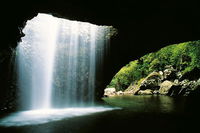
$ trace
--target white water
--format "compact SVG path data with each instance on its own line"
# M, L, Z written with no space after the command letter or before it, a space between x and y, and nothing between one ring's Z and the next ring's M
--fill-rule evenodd
M19 110L28 110L26 111L22 111L10 114L10 115L0 119L0 126L19 126L40 124L63 119L99 112L111 110L111 108L99 107L94 107L93 103L94 101L96 78L97 67L101 67L106 46L110 37L110 29L113 27L103 26L99 26L88 23L68 20L54 17L52 15L42 14L38 14L37 16L27 22L23 30L24 36L18 46L16 51L17 71L17 83L19 90Z
M105 47L109 39L110 29L112 27L104 26L99 26L84 22L72 21L55 17L45 14L38 14L37 16L27 22L23 30L24 36L19 44L17 48L17 59L18 81L18 86L20 90L19 95L20 99L19 101L21 110L43 109L58 108L62 108L76 106L92 105L94 101L97 62L100 66L104 55Z
M18 78L18 85L20 89L20 98L21 107L28 109L45 108L50 108L51 104L50 103L51 99L52 85L53 76L54 58L55 51L56 45L57 30L59 22L51 16L47 16L41 14L31 20L27 22L23 32L26 35L22 39L17 48Z
M101 107L89 107L87 108L73 108L55 109L49 109L37 110L23 111L10 114L9 116L4 118L0 120L0 126L10 127L13 126L20 126L31 125L35 125L42 124L54 121L57 121L65 119L65 120L71 118L80 116L87 115L99 112L109 111L114 109L115 108Z

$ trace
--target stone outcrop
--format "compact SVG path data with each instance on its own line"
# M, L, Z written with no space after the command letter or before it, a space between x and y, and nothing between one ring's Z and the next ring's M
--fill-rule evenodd
M118 96L123 95L124 95L124 92L120 91L116 92L116 93Z
M175 69L170 65L167 66L165 66L165 71L164 69L163 74L164 78L162 79L172 80L176 78L177 76L176 72L178 71Z
M152 95L153 94L153 90L149 89L145 89L147 90L142 90L138 91L138 94L141 95Z
M173 82L167 80L165 81L162 83L161 83L159 91L160 94L164 95L168 94L169 90L172 88L173 84Z
M121 96L125 94L125 92L121 91L116 91L116 89L114 88L106 88L104 91L104 97L118 96ZM131 92L131 94L132 94L132 93Z
M160 94L174 96L184 95L185 96L189 95L190 93L194 91L197 85L197 80L200 79L200 60L199 62L200 54L200 41L189 41L191 42L186 42L178 44L174 44L163 48L153 53L149 53L137 59L130 62L126 65L120 69L120 70L113 78L108 86L109 87L114 87L118 90L121 90L125 92L131 92L131 88L134 95L143 94L141 92L148 89L153 90L153 94ZM168 88L166 92L162 91L164 87L160 85L165 81L169 81L174 84Z
M142 81L140 86L138 86L137 91L138 92L133 94L137 94L141 95L152 94L159 94L173 96L180 96L178 95L186 96L190 95L190 93L200 88L200 80L199 75L198 75L200 71L198 68L194 68L192 71L188 72L183 75L178 71L171 66L169 65L170 66L166 66L164 71L154 72L153 72L150 74Z
M153 72L147 76L141 83L139 87L141 89L139 90L144 90L149 89L154 90L158 89L162 79L162 75L160 73L156 72Z
M116 92L117 91L112 88L109 88L105 89L105 93L104 96L108 96L119 95L117 96L124 95L131 95L129 94L136 95L153 95L157 94L173 96L187 96L194 92L196 92L199 88L200 90L200 75L199 77L200 70L196 68L193 70L182 75L179 71L173 68L173 67L169 65L165 67L166 68L162 71L156 72L155 71L151 73L146 77L137 82L133 83L123 92L122 91ZM194 76L194 77L191 76L195 75Z
M104 96L107 97L116 95L116 89L114 88L106 88L104 91Z

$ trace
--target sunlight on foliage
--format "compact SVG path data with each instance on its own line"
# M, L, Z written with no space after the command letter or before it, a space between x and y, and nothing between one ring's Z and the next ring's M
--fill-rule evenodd
M118 90L123 90L127 89L130 84L133 83L138 83L138 80L141 81L140 79L145 77L150 73L154 71L163 71L165 66L169 65L173 65L172 66L183 74L195 68L195 67L200 68L200 41L189 41L191 42L186 42L178 44L168 45L170 46L165 47L154 53L150 53L145 55L139 59L131 62L122 68L120 70L113 78L108 87L113 87L117 89Z

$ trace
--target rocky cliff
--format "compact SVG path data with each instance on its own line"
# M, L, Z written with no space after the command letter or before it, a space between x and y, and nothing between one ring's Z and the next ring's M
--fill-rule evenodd
M196 93L200 90L200 41L193 41L177 44L172 45L165 47L154 53L150 53L142 57L137 60L132 61L121 69L113 78L107 88L114 88L116 89L116 94L120 94L117 91L124 91L120 95L124 94L145 95L160 94L164 95L177 96L181 95L186 96Z

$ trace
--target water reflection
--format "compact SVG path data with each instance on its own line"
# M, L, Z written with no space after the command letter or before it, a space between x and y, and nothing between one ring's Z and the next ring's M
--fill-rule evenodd
M174 131L177 132L181 129L190 131L189 130L199 126L194 126L196 120L200 119L198 106L199 104L199 98L181 97L176 97L176 98L165 96L152 96L122 96L107 98L103 98L106 104L111 105L113 109L113 107L121 107L121 109L116 109L107 111L101 111L97 113L92 113L91 114L92 110L89 111L88 115L81 115L74 117L69 118L68 116L61 120L48 122L49 123L27 125L15 127L0 127L0 133L55 133L97 133L126 132L130 132L130 129L132 129L136 132L150 132L161 131L170 132ZM85 109L80 113L87 114ZM62 111L56 115L64 115ZM70 113L75 114L75 110ZM30 119L31 123L34 119ZM53 118L52 116L47 119Z
M183 108L181 107L177 107L177 99L167 96L156 96L148 95L144 95L142 96L119 96L107 98L103 98L104 101L110 105L124 108L129 109L133 110L131 111L144 112L173 112L178 111L177 108Z

